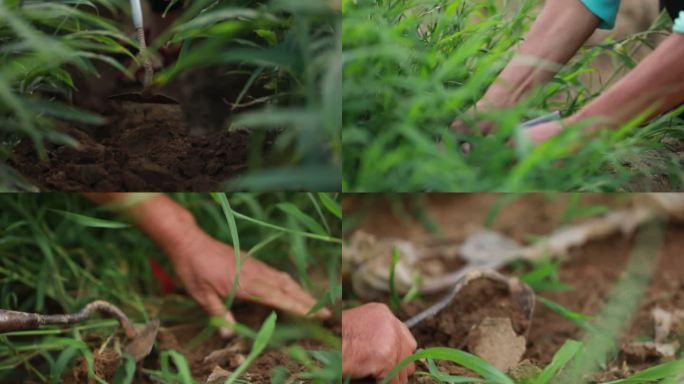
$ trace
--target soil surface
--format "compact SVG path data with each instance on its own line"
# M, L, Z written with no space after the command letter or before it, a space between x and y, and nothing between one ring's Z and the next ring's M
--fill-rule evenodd
M505 285L485 279L477 279L465 286L454 301L447 307L436 315L417 325L411 330L419 345L425 348L430 347L449 347L463 349L466 345L469 333L481 320L487 317L492 318L511 318L514 331L518 334L524 334L530 325L522 308L518 306ZM413 316L423 309L424 304L417 303L404 307L405 316Z
M79 148L74 148L64 145L52 145L48 147L46 160L40 162L31 142L25 141L17 147L10 161L12 165L42 190L74 191L212 191L221 189L221 184L244 171L247 167L251 139L250 134L244 131L212 131L200 136L190 135L183 113L179 105L169 104L141 103L130 101L109 101L109 108L105 114L108 121L107 125L96 127L85 127L73 124L63 124L61 130L79 141ZM265 151L270 144L263 144Z
M623 378L643 369L665 361L656 354L632 348L631 343L637 340L652 340L654 336L654 323L651 312L656 307L671 311L684 309L684 257L684 223L670 222L667 227L664 246L652 259L659 265L638 310L628 322L618 343L620 350L605 372L594 378L598 382ZM559 280L573 288L566 291L545 291L536 293L577 312L589 315L597 314L626 266L635 237L617 234L604 239L591 242L571 251L559 270ZM458 312L439 315L414 331L419 347L438 346L467 347L466 335L478 316L510 317L515 328L520 326L518 313L500 304L501 296L491 289L480 289L480 297L474 297L468 292L451 307ZM504 207L492 227L522 242L529 241L533 236L548 233L561 224L570 196L533 194L521 197ZM574 323L538 302L528 333L524 364L534 367L544 367L567 339L582 340L584 331ZM459 236L470 226L483 224L498 196L490 194L451 196L437 195L422 201L431 217L447 236ZM395 213L383 203L378 202L368 205L357 198L345 202L345 213L361 212L363 206L371 206L357 227L375 235L422 239L432 236L422 221ZM629 196L620 195L587 195L581 198L583 207L598 203L613 207L631 204ZM404 307L400 317L405 318L428 305L439 297L429 297ZM467 370L451 364L440 363L442 369L454 374L470 374ZM414 375L412 383L431 382ZM427 371L425 366L419 366L419 370ZM416 205L415 200L407 206ZM489 308L482 309L483 304Z
M206 326L201 323L162 324L156 339L156 344L151 354L138 364L134 383L157 383L150 375L143 372L140 367L155 370L160 370L161 352L173 350L183 355L187 361L193 377L198 383L224 382L228 375L244 362L245 357L250 351L252 342L238 336L225 340L213 334L206 335L202 333ZM260 354L241 377L253 384L270 384L273 370L278 367L287 371L290 379L297 378L297 382L309 383L296 375L306 369L287 354L287 347L293 343L285 343L276 347L270 347ZM121 363L121 355L108 343L106 348L98 347L104 343L102 337L94 336L85 340L93 346L94 372L103 379L110 383ZM252 304L240 303L233 306L233 312L238 322L253 329L258 329L262 323L270 313L270 309ZM62 383L94 383L88 377L87 363L80 357L70 372L65 373L62 379ZM325 347L315 340L302 340L296 344L307 350L319 350ZM217 377L222 380L209 380L212 374L223 373ZM339 327L331 323L329 325L337 332Z

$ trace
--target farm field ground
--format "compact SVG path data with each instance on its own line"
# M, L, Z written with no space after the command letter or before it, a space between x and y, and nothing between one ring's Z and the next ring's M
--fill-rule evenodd
M65 145L49 145L45 162L39 159L32 144L25 141L15 148L10 164L30 180L44 189L63 191L214 191L226 181L242 173L248 168L250 147L254 136L247 131L229 132L211 132L202 136L191 136L180 107L172 104L137 103L132 101L112 101L106 114L110 125L83 130L83 127L64 125L60 129L78 140L79 149ZM257 154L261 158L267 157L266 149L272 144L272 138L270 144L262 143L264 150Z
M170 196L194 214L199 225L210 235L227 244L241 245L242 263L252 256L289 275L317 300L319 305L330 309L334 316L327 320L305 319L252 302L237 300L229 307L237 320L234 337L226 339L218 336L216 327L225 324L208 317L187 294L168 260L154 243L124 217L100 208L76 194L5 194L0 196L0 286L3 309L48 314L75 313L92 300L106 300L117 306L138 325L161 321L151 352L138 362L125 352L130 342L115 319L94 315L79 324L4 332L0 337L0 380L4 383L225 383L330 383L340 376L341 365L338 296L341 291L337 280L340 258L338 204L336 195L296 194L232 194L224 199L222 194L179 194Z
M131 2L122 0L56 1L7 2L0 5L0 66L3 94L0 100L0 191L192 191L289 189L338 191L341 153L340 143L339 96L341 89L339 66L339 9L326 0L317 0L302 7L298 2L243 0L227 3L210 0L190 1L141 0L144 20L145 50L131 19Z
M500 289L483 282L466 286L449 308L412 329L420 348L447 347L471 352L479 344L472 344L474 328L486 317L510 319L516 334L525 337L524 352L514 367L505 372L512 381L498 381L489 376L487 382L531 383L548 382L569 382L574 360L586 363L581 382L604 383L628 378L637 373L664 364L680 364L664 382L679 382L684 371L681 362L681 331L673 328L667 339L676 343L674 354L666 357L641 343L655 340L654 308L674 313L684 308L684 281L681 276L684 226L675 219L662 228L662 246L651 249L642 262L652 266L652 273L633 270L635 244L639 235L622 233L620 229L571 248L565 257L547 258L533 262L513 261L501 270L504 274L516 276L531 286L538 299L530 322ZM499 232L522 244L531 244L564 225L581 224L614 210L628 209L648 197L642 195L548 194L506 195L488 194L460 195L420 195L349 198L345 201L345 236L347 243L360 232L374 235L379 243L384 239L402 239L418 245L433 242L443 245L415 263L423 277L421 281L452 272L466 264L462 259L454 260L453 251L476 229L486 227ZM388 276L381 262L378 270L350 267L354 247L343 252L344 307L351 307L367 301L382 301L391 306L392 290L355 289L354 278L371 281L379 276ZM410 383L458 382L466 377L480 377L475 371L448 361L443 356L421 361ZM400 305L394 307L398 318L405 320L444 296L444 292L424 294L397 289ZM598 348L592 332L611 332L603 328L612 310L615 337ZM623 285L627 276L643 273L649 276L641 291ZM617 310L620 294L638 298L629 309ZM558 358L575 342L584 344L572 358ZM554 374L541 381L540 374L554 365ZM496 347L505 354L511 351L500 338ZM625 382L636 383L661 382L652 377ZM620 305L630 307L623 298ZM589 353L601 349L600 354Z

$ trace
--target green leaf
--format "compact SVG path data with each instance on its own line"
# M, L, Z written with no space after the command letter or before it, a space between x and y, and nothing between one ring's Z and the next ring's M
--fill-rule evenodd
M50 384L57 384L60 380L68 364L75 358L79 351L79 349L75 347L70 347L63 350L59 355L55 363L52 367L50 375Z
M684 374L684 360L680 359L652 367L644 370L628 378L604 383L607 384L625 384L650 383L669 378L676 378Z
M301 211L298 207L291 203L286 202L282 203L278 203L276 207L280 210L284 212L294 219L301 223L306 227L312 232L321 235L327 235L327 233L323 227L317 222L312 218Z
M430 358L450 361L458 364L479 374L490 384L515 384L514 381L507 376L497 368L477 356L456 349L441 347L436 347L418 351L411 356L403 360L382 380L381 384L387 384L399 371L412 362L422 359Z
M56 209L50 209L50 211L57 213L74 222L86 227L115 229L128 228L130 227L130 224L96 218L92 217Z
M342 219L342 212L340 206L336 201L332 199L328 193L318 193L318 196L324 206L334 215L338 218Z
M237 291L242 263L239 237L235 220L235 215L229 203L225 193L212 193L213 199L220 204L229 227L236 259L236 267L235 274L233 277L233 285L226 302L226 307L230 309L234 300Z
M557 351L552 360L544 369L538 377L534 379L533 384L545 384L550 383L554 376L573 358L580 352L583 347L583 343L572 340L567 340L559 350Z
M174 350L162 351L161 358L161 369L165 374L176 378L180 384L194 384L196 383L192 377L191 370L185 356ZM176 370L175 375L170 363L171 359Z
M395 272L397 264L401 258L401 254L397 247L393 247L392 252L392 256L390 269L389 274L390 305L390 306L394 312L398 311L400 307L400 300L398 294L396 290L395 281Z
M277 318L276 312L272 312L270 316L265 320L256 336L252 349L244 361L231 375L226 381L225 384L233 384L238 380L241 374L247 370L252 363L261 353L266 347L272 336L275 329Z

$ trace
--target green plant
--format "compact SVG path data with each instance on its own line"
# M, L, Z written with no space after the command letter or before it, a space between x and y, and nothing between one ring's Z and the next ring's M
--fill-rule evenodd
M573 113L605 88L607 83L591 88L583 82L582 76L593 71L590 63L601 54L610 55L619 66L616 70L635 65L630 58L631 49L648 43L648 37L661 32L668 21L664 16L647 32L619 41L608 40L597 46L583 48L574 61L558 74L548 86L538 90L515 107L471 116L466 114L506 64L537 13L536 1L505 2L490 0L468 1L428 0L365 1L345 0L343 4L343 146L344 150L343 187L345 191L503 191L507 192L544 191L607 191L661 188L682 189L681 157L674 146L663 142L665 138L681 139L682 121L675 117L681 110L658 118L642 129L638 119L613 132L604 132L588 141L579 136L579 125L548 142L533 148L520 139L517 127L520 122L558 109L565 115ZM484 120L493 121L499 128L488 136L456 134L448 128L454 118L463 118L471 127ZM466 156L461 149L462 141L470 142L472 149ZM503 8L500 3L518 7L512 10ZM513 138L519 145L508 145Z
M184 47L176 64L159 73L155 80L159 85L175 81L183 74L194 69L238 63L250 75L233 107L250 105L251 111L233 117L231 127L248 129L265 141L267 131L278 133L266 165L258 143L251 149L250 172L226 185L229 189L250 190L296 189L333 191L340 190L341 158L341 125L340 12L332 8L328 0L318 0L304 3L292 0L238 0L234 1L199 0L190 2L187 11L149 48L153 55L167 39ZM46 157L46 143L76 145L73 138L58 129L64 120L93 125L105 124L105 119L90 111L76 108L65 101L79 92L75 76L97 78L103 62L131 79L134 67L125 69L120 57L134 59L137 45L115 19L127 20L128 2L119 0L13 0L0 3L0 191L36 190L23 176L7 165L18 142L31 140L42 160ZM272 95L254 100L247 95L258 80L273 91Z
M45 141L57 143L75 144L70 137L54 129L56 118L92 124L101 124L105 121L100 117L87 111L77 109L59 100L58 96L64 97L75 89L72 75L64 69L68 65L74 66L80 71L91 76L97 76L94 62L103 62L116 68L123 73L128 73L124 67L109 56L116 54L134 56L127 47L134 44L113 21L90 12L97 7L115 14L121 12L116 1L108 0L82 1L23 1L13 0L0 3L0 88L0 180L0 190L29 189L30 185L6 164L14 145L19 140L27 138L33 142L41 158L45 157Z
M427 358L429 370L427 374L436 383L477 383L500 384L543 384L561 382L567 369L571 369L573 364L586 353L586 346L580 341L568 340L555 354L550 363L536 376L517 380L505 374L484 360L476 356L460 350L448 348L430 348L418 351L397 365L381 383L387 383L404 367L410 363ZM684 360L676 360L648 368L625 379L611 381L604 384L645 384L657 382L668 383L673 383L684 374ZM432 359L449 361L454 362L470 370L481 377L448 375L438 370ZM571 381L578 384L583 381Z
M149 257L171 271L167 260L150 240L121 217L95 206L80 196L69 194L0 194L0 307L22 311L60 313L74 311L90 300L98 298L107 299L120 305L124 311L137 321L149 321L150 308L158 307L162 299L150 269ZM241 257L255 257L290 273L319 298L319 305L325 305L339 313L335 305L342 292L338 281L340 253L339 197L333 194L276 193L250 194L238 193L229 195L177 194L171 195L192 212L203 229L221 241L240 245L245 252ZM0 334L0 382L15 382L29 377L41 383L65 377L79 356L83 357L91 379L104 382L95 375L93 355L99 349L112 346L111 335L118 329L116 321L93 319L83 324L67 327L46 327L36 330ZM268 343L269 347L283 350L296 361L306 362L304 371L288 373L311 378L314 383L322 383L340 370L339 339L330 330L309 322L280 321L268 336L237 324L236 331L243 337ZM184 356L174 352L159 351L159 369L139 368L129 360L123 359L113 382L128 382L137 374L146 374L164 383L189 382ZM166 314L161 322L207 322L192 300L184 296L170 298L184 315ZM325 349L315 351L289 346L305 339L318 341ZM313 271L329 277L328 283L324 285L309 278ZM210 336L217 324L214 318L199 339ZM314 223L323 228L321 233L310 232L308 226ZM295 220L289 216L295 210L299 214Z

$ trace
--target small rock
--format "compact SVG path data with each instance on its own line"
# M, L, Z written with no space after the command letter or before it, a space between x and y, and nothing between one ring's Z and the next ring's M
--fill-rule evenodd
M663 309L659 307L655 307L651 313L653 318L655 330L655 342L662 342L666 341L670 334L672 328L673 322L673 317L672 313Z
M213 369L211 373L207 379L206 384L216 384L225 382L225 380L233 373L231 372L226 370L217 365Z
M468 336L468 348L470 352L482 358L502 371L506 372L518 365L526 349L526 338L515 333L510 318L492 318L486 317L479 324L472 329Z

